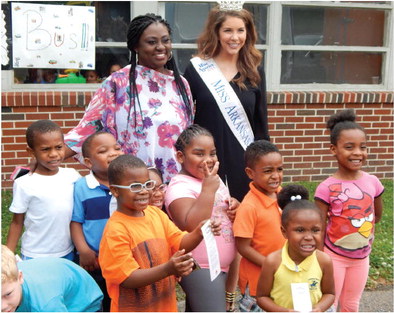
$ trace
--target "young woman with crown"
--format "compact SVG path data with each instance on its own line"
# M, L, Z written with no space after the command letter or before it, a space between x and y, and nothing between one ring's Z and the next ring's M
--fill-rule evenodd
M205 27L198 40L198 53L190 62L184 74L190 85L196 106L195 123L206 128L213 134L220 163L219 174L223 181L227 179L231 195L240 201L248 191L249 180L244 170L244 151L251 142L261 139L269 140L267 112L265 74L261 66L262 54L255 47L257 36L251 13L242 7L242 1L222 1L219 5L211 10L206 22Z

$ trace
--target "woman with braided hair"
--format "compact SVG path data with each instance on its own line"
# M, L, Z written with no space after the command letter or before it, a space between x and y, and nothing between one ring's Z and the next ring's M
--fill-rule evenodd
M182 131L193 122L193 111L191 93L188 83L179 73L175 61L172 57L171 29L168 23L158 15L152 14L146 14L134 18L130 23L127 34L127 46L131 53L131 57L129 65L110 75L96 92L79 124L64 137L68 148L67 156L79 155L83 141L92 133L102 130L112 133L120 145L124 153L135 155L141 159L149 166L156 166L163 174L164 181L168 182L173 175L177 173L180 168L176 161L173 145Z

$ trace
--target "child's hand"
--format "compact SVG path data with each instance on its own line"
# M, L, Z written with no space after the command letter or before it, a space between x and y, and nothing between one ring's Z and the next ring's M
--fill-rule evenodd
M220 220L216 220L215 217L211 222L210 227L211 225L211 229L214 235L217 236L221 235L221 224ZM201 228L207 221L208 220L203 220L198 224L197 229L199 229L200 231L201 234L202 232L201 233Z
M185 254L185 249L183 249L174 253L174 254L168 262L169 267L170 267L169 271L171 275L179 276L180 277L189 275L192 272L194 263L191 253L189 253Z
M216 220L216 219L212 220L211 221L211 229L214 235L216 236L220 236L221 234L221 222Z
M227 214L231 222L234 222L236 214L237 209L239 205L240 204L238 200L232 197L231 196L229 203L229 207L227 211Z
M99 268L99 264L98 263L96 254L93 250L89 249L85 251L79 251L80 259L79 258L79 263L81 267L88 271L92 271Z
M202 184L202 189L208 189L213 192L217 191L220 185L220 178L218 174L217 174L219 166L219 162L216 162L211 171L208 167L207 162L204 162L203 166L204 172L204 178Z

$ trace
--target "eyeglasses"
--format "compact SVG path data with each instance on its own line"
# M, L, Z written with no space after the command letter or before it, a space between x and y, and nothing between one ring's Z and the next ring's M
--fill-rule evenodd
M153 192L160 192L164 193L165 192L167 188L167 184L162 184L158 186L153 189Z
M111 185L111 186L123 189L128 189L132 192L133 192L137 193L142 191L144 189L150 191L148 190L152 190L155 188L156 182L153 180L149 180L144 183L145 184L137 183L133 183L128 186L116 185Z

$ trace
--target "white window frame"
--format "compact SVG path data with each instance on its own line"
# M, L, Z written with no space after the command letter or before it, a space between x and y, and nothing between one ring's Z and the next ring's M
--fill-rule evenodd
M393 91L394 61L394 24L393 20L394 8L394 4L393 0L386 4L341 2L337 1L312 1L308 2L292 1L245 1L249 3L268 5L267 19L267 41L265 45L260 44L255 46L260 50L265 51L265 68L267 79L267 90L275 92L280 91ZM300 45L281 45L282 8L287 5L304 7L308 6L340 8L361 8L380 9L388 12L386 21L384 39L386 46L382 47L347 46L322 46ZM364 52L383 53L382 78L382 84L368 84L324 84L320 83L306 84L280 84L281 66L281 59L282 51L305 51ZM79 90L91 91L96 90L100 84L53 84L49 85L21 84L13 84L13 70L2 71L2 91L16 91L21 90L25 91L52 90ZM165 11L165 3L170 1L130 1L130 8L132 17L150 12L158 14L164 17ZM127 47L126 42L122 43L96 42L96 47L110 47L123 48ZM173 49L197 49L196 44L187 44L173 43ZM212 0L197 0L194 2L209 2Z
M393 45L393 40L394 32L393 21L394 1L389 4L380 5L367 3L344 3L324 1L300 2L293 1L279 2L274 1L270 3L268 15L268 44L266 65L267 85L267 89L271 91L357 91L382 91L393 90ZM282 7L287 5L292 6L300 6L309 7L313 6L320 7L347 8L367 8L388 10L389 12L385 27L385 37L383 41L388 45L384 47L337 46L285 45L281 45L281 35ZM280 84L281 66L281 59L282 51L290 51L322 51L355 52L376 52L383 53L382 80L383 83L374 85L368 84L324 84L320 83L308 84Z

